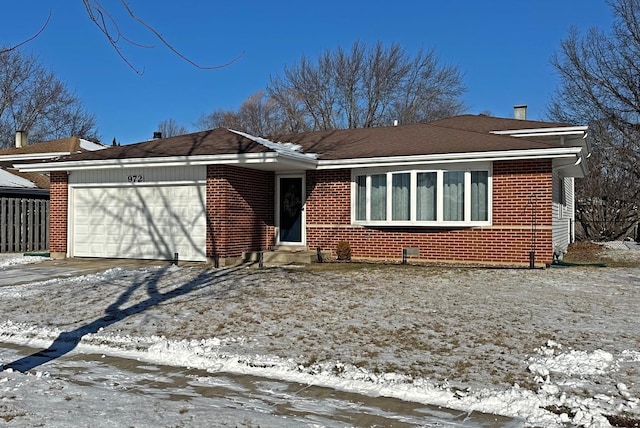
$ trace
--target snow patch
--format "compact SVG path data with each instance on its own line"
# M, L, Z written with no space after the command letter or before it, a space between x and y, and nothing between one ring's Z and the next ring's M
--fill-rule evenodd
M47 257L35 256L25 256L21 254L3 253L5 254L0 254L0 269L7 268L13 266L32 264L41 262L45 260L51 260Z
M284 142L276 142L260 137L254 136L250 134L239 131L228 129L228 130L251 140L266 147L267 148L276 152L277 153L289 156L298 157L310 160L315 160L319 156L316 154L304 153L302 148L299 144Z
M26 179L11 173L4 169L0 169L0 187L23 188L37 188L36 184Z

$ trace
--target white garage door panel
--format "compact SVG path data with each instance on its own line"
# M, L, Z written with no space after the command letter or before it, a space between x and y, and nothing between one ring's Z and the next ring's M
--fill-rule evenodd
M150 187L137 186L114 188L74 188L73 193L73 256L86 257L140 258L147 259L172 259L177 252L181 260L205 261L206 230L205 211L205 186L176 186Z

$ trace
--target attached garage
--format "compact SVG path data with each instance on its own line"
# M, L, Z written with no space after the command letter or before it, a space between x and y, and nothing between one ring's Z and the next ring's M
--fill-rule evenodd
M206 261L206 224L205 167L152 168L135 170L122 169L90 171L74 171L69 178L69 252L72 257L134 258L143 259L173 259L177 252L179 260Z

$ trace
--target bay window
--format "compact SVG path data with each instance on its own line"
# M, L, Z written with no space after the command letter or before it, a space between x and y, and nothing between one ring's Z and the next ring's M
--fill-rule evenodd
M490 165L483 164L472 168L443 168L379 171L355 170L353 178L354 191L353 196L353 218L355 223L362 224L400 226L408 225L427 226L435 226L486 225L490 224L490 212L491 182Z

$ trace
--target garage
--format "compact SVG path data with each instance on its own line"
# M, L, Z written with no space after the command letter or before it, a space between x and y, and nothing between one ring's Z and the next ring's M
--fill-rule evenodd
M127 174L127 178L136 177L131 183L88 183L90 177L79 175L75 177L78 183L70 187L71 257L130 258L172 260L177 252L179 260L192 261L206 261L206 208L204 183L182 182L159 183L147 184L143 180L153 175L149 170L144 173Z

